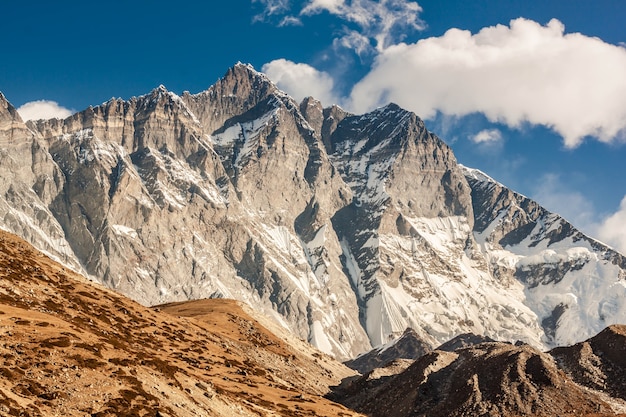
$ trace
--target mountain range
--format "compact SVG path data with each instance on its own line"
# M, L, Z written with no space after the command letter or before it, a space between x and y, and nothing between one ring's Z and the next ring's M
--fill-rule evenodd
M0 228L20 236L63 265L146 306L207 298L233 298L268 316L297 337L342 361L391 342L410 328L425 347L431 350L456 336L469 333L505 342L520 341L541 350L583 342L613 323L626 323L626 257L577 230L572 224L477 170L459 165L450 147L429 131L418 116L391 103L364 115L353 115L337 106L324 107L312 97L298 103L249 65L237 64L205 92L177 95L160 86L142 97L110 100L65 118L24 122L9 101L0 93Z
M572 346L557 348L545 354L528 345L486 341L483 337L462 334L431 352L421 350L416 333L408 329L398 341L361 357L380 357L359 374L286 331L282 326L239 301L220 299L208 299L174 303L148 308L79 275L44 255L18 237L0 230L0 416L109 416L132 417L217 416L408 416L579 416L592 417L626 415L625 358L626 326L613 324L592 338Z

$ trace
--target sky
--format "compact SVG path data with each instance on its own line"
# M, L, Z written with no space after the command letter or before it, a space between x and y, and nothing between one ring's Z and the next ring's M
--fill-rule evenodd
M215 2L120 0L101 2L32 0L28 2L6 2L0 15L4 36L0 65L0 90L25 118L63 117L114 97L128 98L145 94L162 84L175 93L204 91L237 62L249 63L267 74L277 85L298 100L313 95L326 105L337 104L352 112L362 113L392 101L424 118L427 127L452 147L460 164L479 169L500 182L564 216L581 230L626 253L626 27L626 1L622 0L435 0L411 1L387 0L235 0Z

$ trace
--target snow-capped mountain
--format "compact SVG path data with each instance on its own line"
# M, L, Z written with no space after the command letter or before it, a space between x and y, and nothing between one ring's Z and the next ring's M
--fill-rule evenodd
M458 165L450 147L428 131L419 117L392 104L364 115L352 115L336 106L325 108L311 97L298 104L250 66L237 64L204 93L177 95L161 86L146 95L128 100L114 99L65 119L23 123L13 106L0 95L0 227L21 236L65 264L147 305L194 298L227 297L238 299L272 316L295 334L343 360L394 339L410 327L432 348L461 333L474 333L500 340L521 340L541 348L583 340L612 323L626 322L626 258L576 230L570 223L476 171Z

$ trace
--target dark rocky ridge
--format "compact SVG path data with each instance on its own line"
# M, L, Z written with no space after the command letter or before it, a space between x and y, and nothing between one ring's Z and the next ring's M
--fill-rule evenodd
M557 361L560 367L577 383L608 394L626 401L626 379L624 373L626 366L626 326L615 325L605 329L597 335L588 340L572 346L553 349L550 353Z
M398 339L385 346L374 349L351 360L345 362L346 366L357 371L363 375L377 368L382 368L386 366L390 363L401 359L414 360L426 354L431 350L429 345L419 338L413 329L408 328L402 336Z
M492 342L448 352L438 350L427 354L399 373L383 372L376 378L373 371L359 378L351 377L338 386L329 397L369 416L465 416L469 415L492 416L612 416L625 409L623 400L624 360L615 360L615 355L599 359L595 369L611 369L611 375L607 380L615 378L610 389L598 385L598 380L592 381L584 377L590 370L577 366L576 353L580 348L560 348L555 352L556 362L548 353L542 353L527 345L519 346L498 342ZM584 344L599 344L600 340L616 349L624 349L623 328L614 325ZM577 376L570 380L572 373ZM562 364L562 369L556 364ZM609 393L613 398L604 394Z

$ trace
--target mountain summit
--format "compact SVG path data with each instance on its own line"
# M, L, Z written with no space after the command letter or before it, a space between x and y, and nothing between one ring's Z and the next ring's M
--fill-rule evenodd
M269 315L293 333L342 360L393 340L410 327L430 349L459 334L471 333L508 341L520 340L541 348L574 343L594 335L609 324L626 322L625 257L578 231L562 218L474 170L460 166L449 146L427 130L419 116L391 104L363 115L353 115L336 106L325 108L311 97L298 104L250 65L237 64L204 93L177 95L161 87L144 96L126 100L114 99L61 120L55 119L24 123L7 100L0 100L0 227L19 235L64 264L146 305L202 298L228 297L238 299Z

